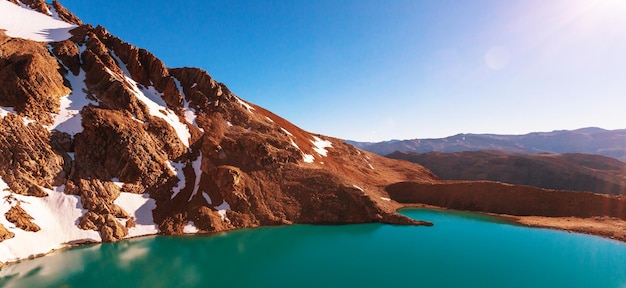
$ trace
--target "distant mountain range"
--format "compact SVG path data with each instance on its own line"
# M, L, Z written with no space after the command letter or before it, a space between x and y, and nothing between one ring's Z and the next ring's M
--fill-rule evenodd
M549 132L536 132L523 135L470 134L460 134L444 138L434 139L393 140L381 142L365 142L347 141L348 143L365 150L381 155L386 155L397 151L422 153L433 152L453 152L490 150L514 153L534 154L539 153L580 153L601 155L614 158L626 162L626 129L608 130L591 127L574 130L561 130Z

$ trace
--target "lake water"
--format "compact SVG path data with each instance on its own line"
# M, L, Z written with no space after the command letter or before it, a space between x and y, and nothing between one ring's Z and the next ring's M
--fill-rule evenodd
M626 244L596 237L551 230L527 228L503 223L497 219L477 214L419 209L408 209L400 212L410 217L435 222L435 227L419 227L372 224L325 226L300 225L243 230L209 236L170 237L158 236L101 245L83 246L5 267L0 272L0 287L293 287L619 287L626 287Z

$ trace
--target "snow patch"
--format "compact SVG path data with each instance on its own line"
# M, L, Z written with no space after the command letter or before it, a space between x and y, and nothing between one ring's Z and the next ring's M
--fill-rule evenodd
M189 143L191 136L189 129L185 124L181 122L178 116L165 105L161 105L160 103L164 103L159 92L151 86L148 88L139 89L137 83L129 77L125 77L127 81L131 83L131 86L136 97L148 107L150 115L163 119L175 130L179 138L185 147L189 147ZM160 100L159 102L155 102L154 100Z
M300 150L299 146L295 142L294 140L290 138L291 144L291 145Z
M268 121L273 123L274 121L270 118L266 116L267 117L265 117Z
M3 241L0 246L0 262L15 261L27 258L32 255L37 255L67 246L71 242L101 242L101 237L97 231L89 230L82 230L77 227L78 219L87 211L82 208L80 197L75 195L67 195L63 193L64 186L56 187L52 190L43 188L49 195L45 197L35 197L12 194L6 183L0 178L0 223L15 234L14 238ZM20 201L20 206L33 218L33 222L41 228L39 232L28 232L18 228L3 216L12 206L16 205L16 201Z
M313 163L315 158L312 156L314 155L303 153L303 161L307 163Z
M187 166L182 163L174 162L168 162L168 167L176 176L179 180L179 181L175 187L173 187L172 192L173 192L170 199L172 199L177 196L180 191L186 186L186 182L185 177L183 171L183 167Z
M226 216L226 211L231 209L230 205L225 201L223 201L223 203L216 207L214 207L218 212L218 213L221 217L223 222L224 221L230 223L230 221Z
M364 189L358 186L353 184L353 187L363 192L364 190Z
M380 197L382 200L387 201L391 201L391 199L386 197Z
M119 68L123 71L126 76L133 78L130 76L132 76L125 63L118 57L114 51L110 51L110 56L115 60L118 65Z
M8 114L13 114L17 115L13 108L9 107L4 107L0 106L0 119L4 119ZM27 117L22 117L22 121L25 126L29 126L27 125L29 124L37 121L35 120L33 120Z
M72 73L68 73L65 77L67 81L69 81L72 89L71 93L60 98L60 103L59 112L53 116L54 120L53 124L45 127L50 131L55 130L67 133L73 136L74 135L83 131L82 122L82 118L80 111L89 104L97 105L98 103L87 98L86 92L87 88L85 82L86 74L81 67L78 75L73 75ZM84 46L80 46L80 54L87 48ZM49 45L48 50L52 49Z
M196 121L197 118L196 109L192 109L189 105L191 103L189 103L182 87L179 80L174 77L172 77L177 87L177 88L180 92L183 99L183 104L185 119L188 123L196 127L198 127L198 125ZM193 88L198 85L196 84L198 83L194 83L191 88ZM203 132L204 132L204 128L198 128Z
M185 124L181 122L178 116L172 110L168 108L162 97L162 93L158 92L153 86L143 87L137 83L127 75L123 75L123 79L119 80L125 80L131 88L134 95L142 102L146 105L151 116L160 118L167 122L175 131L178 137L185 147L189 147L189 143L191 136L189 129ZM107 68L107 72L114 77L120 76Z
M52 18L56 20L63 21L60 17L58 13L54 7L52 6L50 6L48 10L49 14Z
M246 108L248 112L252 113L252 109L253 110L255 109L250 105L239 98L235 96L235 98L239 103L241 105Z
M332 142L328 141L329 140L324 140L316 136L314 136L314 141L311 141L314 145L313 149L321 156L327 156L327 152L326 148L332 147Z
M184 226L183 231L186 234L194 234L198 232L199 232L199 230L194 224L192 221L188 221L188 223Z
M114 203L123 209L135 218L135 227L129 228L127 237L133 237L156 234L159 232L158 227L154 222L152 212L156 207L156 201L148 196L150 194L139 194L123 192L114 200Z
M283 132L289 136L293 136L293 134L289 132L289 131L284 128L281 127L281 129Z
M202 192L202 195L205 199L209 205L212 205L212 201L210 197L206 192Z
M37 120L33 120L27 117L23 117L22 120L24 125L27 126L31 123L37 122L35 121Z
M0 106L0 119L2 119L8 115L9 113L14 114L16 114L15 113L12 108L7 108Z
M197 159L192 162L192 166L194 170L195 176L195 180L194 187L193 191L188 200L188 202L192 200L192 199L197 193L199 188L199 184L201 179L202 170L201 169L202 155L201 151L200 154L197 158Z
M121 182L118 178L112 178L111 181L114 184L119 188L122 188L124 184L125 183Z
M48 15L43 14L26 7L21 7L7 1L0 1L0 29L4 29L7 36L15 38L19 38L42 42L53 42L66 40L72 36L68 31L77 26L56 19Z

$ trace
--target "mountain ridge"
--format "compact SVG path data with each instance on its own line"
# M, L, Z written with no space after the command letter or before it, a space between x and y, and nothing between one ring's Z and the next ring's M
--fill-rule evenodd
M614 158L626 163L626 129L607 130L596 127L588 127L572 130L557 130L549 132L533 132L521 135L487 134L459 134L443 138L416 139L404 140L394 140L379 142L367 142L347 141L350 145L381 155L389 154L397 151L422 153L433 152L454 152L488 150L493 150L514 153L529 153L533 154L540 153L573 153L596 154Z

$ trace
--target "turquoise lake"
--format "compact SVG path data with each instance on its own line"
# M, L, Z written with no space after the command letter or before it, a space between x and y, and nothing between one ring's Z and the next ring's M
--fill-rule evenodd
M0 287L615 287L626 288L626 244L597 237L552 230L528 228L504 223L498 219L478 214L420 209L407 209L400 212L410 217L435 222L435 227L421 227L372 224L325 226L300 225L242 230L207 236L168 237L162 236L144 238L107 244L78 247L5 267L0 272Z

